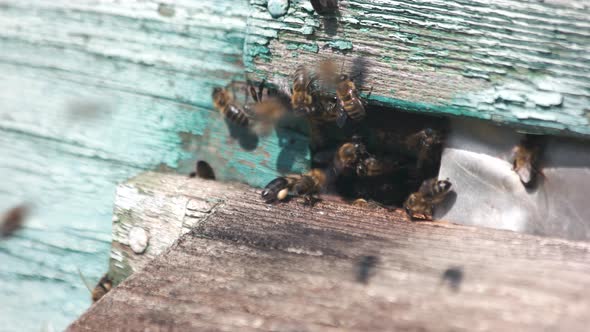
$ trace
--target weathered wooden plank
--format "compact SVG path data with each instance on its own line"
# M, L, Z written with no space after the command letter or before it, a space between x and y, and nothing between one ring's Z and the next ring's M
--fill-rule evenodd
M78 275L78 267L91 282L97 281L107 268L111 229L112 207L116 184L143 171L156 168L188 174L197 159L204 159L214 166L218 179L237 179L259 186L283 171L302 171L309 162L306 137L287 129L258 140L256 146L241 147L239 139L232 138L220 115L212 109L210 96L213 86L224 85L234 78L243 79L243 52L248 4L246 0L218 1L174 1L163 12L159 1L36 1L0 0L0 170L3 179L0 188L0 213L22 202L31 203L33 211L24 230L11 239L0 242L0 300L2 307L0 326L7 331L62 329L90 304L89 295Z
M362 85L373 88L372 101L404 110L468 116L526 127L528 131L554 132L590 135L589 117L590 93L590 7L587 0L545 1L508 0L499 2L454 0L450 1L430 0L426 1L362 0L341 1L338 17L319 17L307 1L292 1L287 15L273 19L266 9L266 0L251 0L246 53L248 68L256 76L280 77L291 72L297 64L312 64L325 57L333 58L338 62L344 62L345 72L365 71L359 80Z
M505 231L454 225L445 222L409 223L401 211L390 212L380 208L361 208L333 201L323 201L312 209L294 201L278 205L265 205L254 190L241 186L227 186L220 183L152 173L148 173L134 179L129 185L153 197L161 197L185 212L185 219L192 218L185 200L216 200L219 206L210 215L169 249L108 294L70 327L69 331L132 329L243 331L295 330L314 331L371 330L486 331L509 330L527 331L550 330L584 331L588 323L589 297L590 248L588 244L526 235ZM359 261L371 266L366 256L376 256L376 262L363 283L358 281Z

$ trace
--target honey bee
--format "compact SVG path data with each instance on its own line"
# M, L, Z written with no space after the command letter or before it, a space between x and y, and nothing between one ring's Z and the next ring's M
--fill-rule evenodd
M278 200L283 200L288 196L289 192L293 192L297 196L303 197L308 204L313 205L314 200L316 200L318 195L324 190L328 182L328 174L326 171L319 169L312 169L307 173L299 175L295 174L277 178L268 183L261 195L264 200L268 203Z
M380 157L378 158L368 152L360 137L355 135L352 139L352 141L342 144L335 155L334 166L339 173L348 173L347 170L354 170L357 176L364 177L371 177L384 175L392 172L397 167L397 163L392 158Z
M291 99L291 105L293 110L298 114L309 115L315 112L315 105L314 95L312 89L315 78L314 78L304 65L300 65L296 70L293 76L293 81Z
M28 207L24 205L20 205L10 209L4 214L0 220L0 237L8 237L12 235L21 228L25 220L28 213Z
M346 142L339 147L335 155L334 166L338 172L342 172L348 169L355 169L358 165L362 158L365 158L369 156L366 147L359 136L355 135L350 142Z
M255 120L253 126L253 131L258 134L263 136L269 134L274 125L288 112L287 106L279 95L277 91L268 89L266 98L263 98L263 93L265 81L262 81L259 86L258 93L255 89L253 85L249 84L250 93L255 103L251 107Z
M404 208L411 219L419 219L432 220L434 206L442 202L450 191L452 186L450 180L438 180L437 178L433 178L424 181L417 192L410 195L404 203Z
M512 151L513 169L519 177L525 187L530 187L534 186L537 175L541 173L539 169L539 161L542 150L540 139L531 135L527 135Z
M113 283L112 285L112 280L108 277L108 273L104 275L93 289L90 286L87 280L82 273L80 269L78 269L78 273L82 281L88 290L91 294L92 302L96 302L112 289Z
M266 185L264 189L261 194L261 196L265 201L266 203L270 203L279 200L279 201L283 200L287 197L295 182L299 179L300 175L287 175L289 176L279 177L274 179Z
M392 172L398 168L398 164L392 158L388 158L384 157L377 158L373 156L369 156L369 157L361 159L358 163L356 167L356 175L363 177L370 177L381 176Z
M338 9L338 0L311 0L311 4L314 9L318 14L323 15L330 14L336 12Z
M113 285L112 281L106 273L99 281L95 287L92 291L92 298L93 302L96 302L112 289Z
M365 108L363 102L360 98L356 87L354 83L347 75L343 74L338 77L338 80L336 86L336 93L339 103L339 107L345 111L347 116L354 121L359 121L363 119L366 115Z
M213 91L212 96L214 107L227 119L233 123L243 127L247 127L249 125L250 121L249 117L243 108L241 107L234 101L233 94L225 88L217 87Z
M337 68L332 60L323 60L318 67L318 73L323 86L328 89L335 88L337 103L333 106L338 114L336 122L339 127L343 127L344 123L348 117L354 121L361 121L366 115L364 101L360 99L359 92L354 82L348 75L342 74L337 75Z
M442 142L442 138L439 132L434 130L430 128L427 128L409 136L405 140L405 144L407 149L413 151L417 154L417 167L422 169L423 163L432 157L432 153L436 146L440 146Z

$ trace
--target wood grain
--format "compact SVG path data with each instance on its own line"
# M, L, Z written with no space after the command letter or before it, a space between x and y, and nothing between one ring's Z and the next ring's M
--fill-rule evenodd
M444 331L553 330L584 331L588 322L589 298L590 244L538 237L503 231L454 225L445 222L409 223L401 211L389 211L379 208L361 208L326 200L312 209L293 200L287 204L269 205L262 203L255 191L242 186L227 186L221 183L148 173L137 178L129 185L148 192L153 196L166 195L171 203L179 198L216 200L220 204L207 219L200 222L170 248L113 290L70 327L68 331L83 331L128 329L132 330L283 331L363 331L372 330ZM358 281L359 263L365 256L377 256L376 266L364 283ZM456 281L452 288L444 275Z
M254 77L268 76L276 80L300 64L312 64L323 58L329 57L344 65L345 71L354 74L363 73L358 80L363 86L373 87L372 102L403 110L473 117L516 126L527 131L590 135L589 117L590 91L590 7L587 0L547 1L509 0L505 1L429 1L360 0L340 1L340 11L336 17L321 17L316 14L308 1L293 2L286 16L274 19L267 13L264 0L251 0L246 53L248 68Z

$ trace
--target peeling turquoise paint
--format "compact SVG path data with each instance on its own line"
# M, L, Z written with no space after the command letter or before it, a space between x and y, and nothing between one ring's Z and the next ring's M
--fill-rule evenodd
M345 40L332 40L327 43L327 45L333 49L343 51L349 51L353 49L353 44L351 41Z
M269 52L258 64L256 56L244 60L249 71L258 73L258 77L287 70L299 61L313 63L316 59L332 56L349 63L360 56L366 58L381 76L366 78L371 82L379 82L373 93L397 101L395 93L403 90L404 98L426 108L410 107L417 112L430 112L454 115L476 117L514 126L523 130L566 135L590 135L590 123L585 111L590 103L590 63L586 62L587 54L579 45L590 45L590 34L586 33L590 18L587 9L560 3L524 3L518 0L509 0L502 9L491 3L475 5L458 1L450 1L444 4L434 0L394 3L370 0L353 0L342 6L337 19L322 18L300 2L295 2L281 22L267 22L256 5L252 6L248 25L257 36L264 32ZM282 53L284 43L300 42L304 38L319 44L318 57L302 52L294 60L288 61L294 54ZM555 13L551 18L554 25L547 25L547 12ZM397 107L400 102L393 102L388 106ZM282 60L273 62L275 56Z
M218 112L211 108L211 91L216 86L223 86L234 80L244 80L244 52L259 59L270 58L268 39L252 36L255 47L244 49L249 9L247 0L214 1L206 0L170 4L163 8L158 1L124 2L73 2L65 0L46 2L26 2L12 0L3 2L0 14L3 28L0 32L0 163L3 179L0 188L0 213L22 202L32 203L34 210L25 228L13 238L0 242L0 325L4 331L62 330L90 305L90 295L78 275L78 267L92 284L107 270L110 244L113 201L116 185L146 170L157 169L188 174L198 160L207 160L212 164L219 179L245 182L260 187L277 175L288 172L301 172L309 168L308 140L301 130L282 127L253 143L233 136ZM270 39L278 35L270 30L265 32Z

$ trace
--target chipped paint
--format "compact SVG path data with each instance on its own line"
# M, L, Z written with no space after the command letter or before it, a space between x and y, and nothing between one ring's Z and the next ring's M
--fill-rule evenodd
M402 106L417 112L430 112L480 118L523 128L528 131L573 135L590 135L590 126L586 110L590 100L590 65L586 45L590 45L590 15L585 7L569 6L565 3L526 3L516 0L508 0L500 9L492 3L473 4L456 1L441 2L434 0L395 3L373 0L352 0L341 6L337 21L322 17L311 11L306 1L292 3L288 13L281 24L269 24L259 12L260 8L251 0L252 7L247 26L258 37L265 36L265 52L259 59L254 52L246 52L245 64L250 72L256 72L258 78L284 72L301 62L311 63L327 56L349 63L357 57L364 57L370 65L365 80L374 87L373 95L380 98L385 105L395 107ZM317 53L304 53L299 49L285 50L284 43L301 43L310 39L308 26L313 26L313 39L320 47ZM246 49L259 47L247 42ZM276 56L280 61L273 61Z

